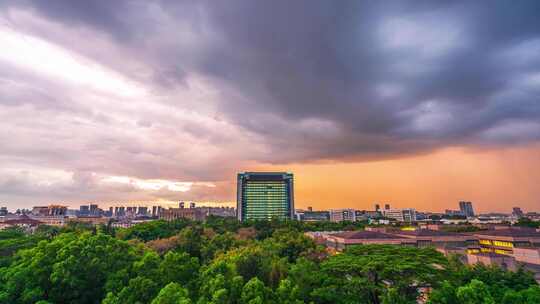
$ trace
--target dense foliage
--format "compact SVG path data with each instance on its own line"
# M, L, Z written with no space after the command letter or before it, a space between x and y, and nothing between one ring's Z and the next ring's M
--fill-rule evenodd
M528 218L520 218L515 224L515 226L525 227L534 228L540 228L540 221L534 221Z
M74 225L60 229L44 227L31 234L15 229L0 232L0 251L3 257L0 269L0 303L89 303L117 304L121 303L178 304L247 304L270 303L298 304L305 303L414 303L425 292L431 290L430 304L473 303L498 303L513 304L540 303L540 289L530 274L523 271L507 272L497 268L481 266L466 267L456 258L448 259L433 249L382 245L356 246L336 255L329 256L323 248L304 235L307 230L359 229L364 224L338 223L264 222L240 223L233 219L210 218L206 223L183 221L170 222L156 221L140 224L128 229L114 229L109 226L94 227Z

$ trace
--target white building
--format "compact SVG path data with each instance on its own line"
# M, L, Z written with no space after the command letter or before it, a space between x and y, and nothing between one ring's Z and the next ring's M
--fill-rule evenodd
M416 213L415 209L407 208L405 209L395 209L383 210L383 215L388 218L395 219L396 221L403 222L414 222L418 219L416 217Z
M356 221L356 217L355 210L353 209L334 209L329 211L330 215L330 221L335 222L349 221L353 222Z

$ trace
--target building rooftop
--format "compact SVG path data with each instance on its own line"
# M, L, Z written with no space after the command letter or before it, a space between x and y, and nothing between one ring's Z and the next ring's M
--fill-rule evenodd
M12 225L37 225L42 224L42 222L38 220L32 219L25 215L23 215L18 218L4 221L5 224Z
M490 236L513 237L539 237L540 239L540 232L539 232L532 228L510 228L506 229L492 230L480 231L473 234L477 235Z
M395 234L399 235L403 235L421 237L426 236L424 237L439 236L467 236L464 234L459 233L437 230L423 229L420 229L411 231L410 230L394 232Z
M396 235L392 234L373 231L368 231L362 230L364 231L350 231L338 233L332 235L334 236L346 239L405 239L407 238Z

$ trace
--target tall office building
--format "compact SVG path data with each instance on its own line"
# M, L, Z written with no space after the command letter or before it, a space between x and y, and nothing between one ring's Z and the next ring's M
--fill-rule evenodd
M472 202L464 201L460 201L459 204L460 210L463 215L467 217L472 217L475 215L474 212L472 204Z
M239 220L268 220L273 218L282 219L294 219L294 204L293 173L277 172L246 172L238 174L237 181L237 216Z

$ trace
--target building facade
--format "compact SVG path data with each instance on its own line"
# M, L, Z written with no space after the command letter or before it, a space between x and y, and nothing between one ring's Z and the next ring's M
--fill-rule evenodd
M463 215L467 217L474 217L475 214L473 209L472 202L466 201L460 201L459 204L460 210Z
M173 221L179 219L185 219L201 221L206 219L207 215L205 211L198 208L170 208L162 210L161 214L160 214L159 218L168 221Z
M356 221L356 211L353 209L332 209L334 210L330 210L330 221L335 222L351 221L352 222Z
M399 222L414 222L418 219L416 217L416 213L415 209L412 209L408 208L406 209L392 209L384 210L384 216L391 219L394 219Z
M313 222L322 221L329 221L330 219L330 213L327 211L303 211L305 212L301 212L297 213L299 221Z
M282 172L246 172L238 174L237 181L237 216L240 221L251 220L269 220L274 218L279 219L294 219L294 203L293 174Z

